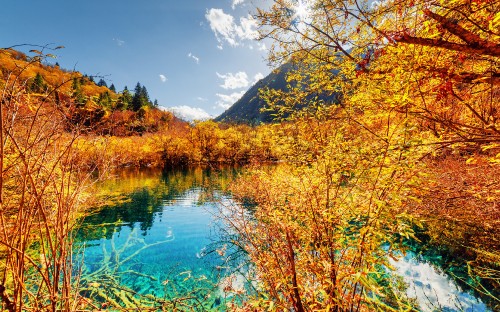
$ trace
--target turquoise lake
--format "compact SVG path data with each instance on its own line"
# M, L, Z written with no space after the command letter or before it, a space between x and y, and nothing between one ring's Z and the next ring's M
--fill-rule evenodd
M82 264L84 280L88 296L95 296L104 303L110 299L120 303L123 298L116 296L116 292L121 292L133 306L132 295L140 302L151 302L152 295L157 298L157 304L167 301L178 300L180 304L194 307L201 311L208 309L222 309L226 302L237 300L233 294L223 289L231 278L233 283L241 282L241 278L237 278L216 250L224 245L220 244L220 223L217 219L218 209L217 202L226 197L219 189L237 173L234 169L216 170L193 169L165 174L155 171L125 172L116 177L113 181L108 181L101 186L118 204L106 207L86 217L77 234L78 246L84 251L79 259Z
M218 220L220 201L231 201L230 195L222 191L240 170L231 168L217 169L205 169L198 168L165 173L153 170L133 171L123 171L113 179L100 184L96 195L109 200L110 204L86 217L77 233L77 257L81 272L83 293L102 302L102 308L110 307L114 302L133 307L144 303L157 306L162 305L191 311L225 310L226 304L231 302L238 303L244 290L248 291L243 274L239 274L236 270L244 257L230 262L225 262L218 252L223 246L224 224ZM490 311L481 301L458 285L436 265L411 252L392 264L408 285L408 295L418 300L422 311Z

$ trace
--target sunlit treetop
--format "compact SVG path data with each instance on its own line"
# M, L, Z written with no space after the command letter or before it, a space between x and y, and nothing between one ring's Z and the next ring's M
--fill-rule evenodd
M261 38L270 38L274 43L269 58L271 62L282 63L293 61L302 66L302 74L288 77L296 82L303 79L301 92L316 93L320 91L342 92L345 103L364 106L373 105L399 111L423 119L423 126L427 127L442 139L488 142L496 141L500 138L499 112L497 103L500 81L500 2L491 0L471 1L422 1L418 0L388 1L328 1L324 0L304 1L276 0L269 10L258 10L258 18L261 24L260 32Z

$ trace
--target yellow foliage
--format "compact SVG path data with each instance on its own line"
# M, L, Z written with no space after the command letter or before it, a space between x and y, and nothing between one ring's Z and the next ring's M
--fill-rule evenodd
M498 239L490 230L498 217L493 203L498 201L498 170L496 145L500 139L500 79L500 34L491 27L498 21L500 2L488 0L467 1L463 0L433 2L414 0L372 2L368 1L305 1L277 0L257 14L262 38L274 40L269 60L275 63L292 62L296 70L288 75L289 90L263 90L262 95L272 109L290 121L280 125L278 139L283 157L293 164L269 173L258 171L235 184L234 191L240 199L250 198L255 201L254 215L250 216L238 206L231 209L230 223L242 238L242 248L249 253L262 294L249 301L261 309L305 311L332 309L336 311L413 310L412 304L396 288L386 287L381 266L388 267L386 260L406 251L401 239L413 237L411 226L420 223L409 216L437 216L424 223L430 234L452 250L467 246L470 257L485 265L489 258L493 274L486 279L498 290ZM452 200L445 196L449 191L457 195L457 206L448 207ZM468 232L475 227L479 228L477 237L467 243ZM448 160L451 155L464 158L454 163ZM464 179L464 184L450 182L459 176ZM444 172L451 165L459 167L448 173ZM485 219L471 217L480 213ZM329 102L334 96L338 103ZM308 14L297 14L302 9Z

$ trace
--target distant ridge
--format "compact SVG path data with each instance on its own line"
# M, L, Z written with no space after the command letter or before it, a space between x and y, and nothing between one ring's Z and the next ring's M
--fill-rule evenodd
M258 82L253 86L235 103L222 114L213 120L218 122L235 123L243 123L253 125L257 125L263 123L270 123L274 121L274 111L267 111L261 112L261 109L265 107L267 103L259 97L259 89L266 87L277 90L286 91L288 84L286 80L287 74L297 68L292 64L286 63ZM323 101L327 104L339 103L339 94L334 93L330 94L317 94L319 100ZM305 108L305 105L297 105L294 109L299 110ZM314 95L311 95L311 100ZM336 72L331 72L335 74Z
M283 65L264 78L260 80L253 86L235 103L223 113L214 120L219 122L238 123L256 124L265 123L273 122L273 112L268 111L264 112L259 111L266 106L266 102L259 97L259 89L266 87L279 90L286 90L287 83L286 80L286 75L294 66L288 63Z

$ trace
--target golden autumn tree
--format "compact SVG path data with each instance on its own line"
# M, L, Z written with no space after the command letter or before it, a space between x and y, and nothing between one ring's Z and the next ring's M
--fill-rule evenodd
M499 3L495 1L408 1L276 1L269 11L260 10L258 16L263 25L262 36L274 40L275 45L270 55L271 61L282 61L299 60L311 75L301 75L300 79L308 78L307 87L300 90L309 94L340 91L345 97L357 90L373 104L421 119L422 126L432 129L435 135L443 139L480 142L493 142L499 140L498 119L498 104L500 27Z
M466 170L498 169L499 115L499 36L500 10L498 1L378 1L277 0L269 7L258 11L257 17L261 24L260 35L273 41L269 59L275 63L293 62L297 70L288 75L289 91L264 90L263 95L273 110L295 117L284 129L287 158L293 162L270 173L258 171L236 184L234 190L239 199L252 198L257 205L252 216L239 207L233 207L228 216L230 223L241 238L241 248L247 251L253 263L261 292L248 306L276 310L292 309L296 311L328 310L337 311L410 310L415 307L385 268L391 268L388 259L404 252L403 239L413 236L412 226L420 224L407 211L434 201L436 206L446 205L431 195L446 192L450 182L432 170L432 162L452 153L461 167L481 161L481 167L471 167ZM470 187L456 191L476 199L475 205L490 212L499 194L494 192L498 179L493 177L490 184L476 182L475 188L485 188L490 197L480 200L477 191ZM449 223L452 217L458 233L469 227L457 209L440 213L441 222ZM491 270L480 276L494 283L496 274ZM487 260L498 259L498 251L490 250ZM480 229L487 225L476 219L472 223ZM489 214L490 221L495 222L495 214ZM447 231L443 236L454 235Z

